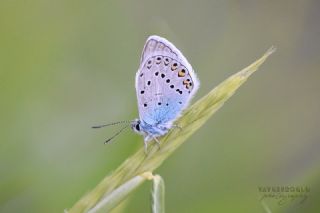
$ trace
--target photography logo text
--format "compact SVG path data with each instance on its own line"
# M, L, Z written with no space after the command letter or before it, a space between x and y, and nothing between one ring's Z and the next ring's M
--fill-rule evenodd
M289 203L296 202L300 204L304 203L308 198L310 193L310 187L308 186L259 186L257 191L261 194L260 201L263 201L267 199L271 199L276 201L279 205L284 205Z

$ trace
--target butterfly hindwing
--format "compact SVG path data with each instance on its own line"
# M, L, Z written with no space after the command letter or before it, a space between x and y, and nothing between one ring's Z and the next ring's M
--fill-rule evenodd
M152 36L148 38L142 54L140 67L136 75L136 89L140 119L151 125L158 125L171 123L178 118L182 110L186 108L193 95L198 88L199 83L193 71L191 66L179 50L171 43L165 39L158 36Z

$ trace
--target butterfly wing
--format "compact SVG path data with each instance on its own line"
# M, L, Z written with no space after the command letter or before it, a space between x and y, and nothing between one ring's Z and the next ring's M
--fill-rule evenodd
M140 63L140 67L136 75L136 90L138 102L139 114L140 119L151 125L171 124L174 120L178 118L182 110L186 108L199 86L199 82L191 66L179 50L171 43L165 39L158 36L150 36L147 40L143 50Z

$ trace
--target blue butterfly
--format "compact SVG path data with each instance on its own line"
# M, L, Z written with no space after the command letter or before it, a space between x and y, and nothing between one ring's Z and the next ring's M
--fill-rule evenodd
M181 52L170 42L164 38L153 35L148 38L143 49L139 68L136 74L135 83L136 93L138 102L139 118L129 122L131 127L136 132L144 136L144 141L145 151L149 141L154 140L159 144L158 137L164 135L174 126L173 122L180 116L182 111L188 106L190 101L198 89L200 84L191 66ZM110 141L128 126L126 126L106 142ZM103 126L113 125L109 125L95 126L95 128L99 128ZM118 122L112 124L122 123L124 122Z

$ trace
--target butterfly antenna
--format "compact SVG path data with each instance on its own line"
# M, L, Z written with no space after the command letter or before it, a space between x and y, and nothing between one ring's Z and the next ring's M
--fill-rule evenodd
M108 143L117 136L124 130L130 126L128 125L127 125L121 129L115 134L104 142L104 144L107 144Z
M107 124L100 125L94 126L91 127L93 128L102 128L103 127L115 125L125 123L129 123L132 121L118 121L120 122L115 122Z

